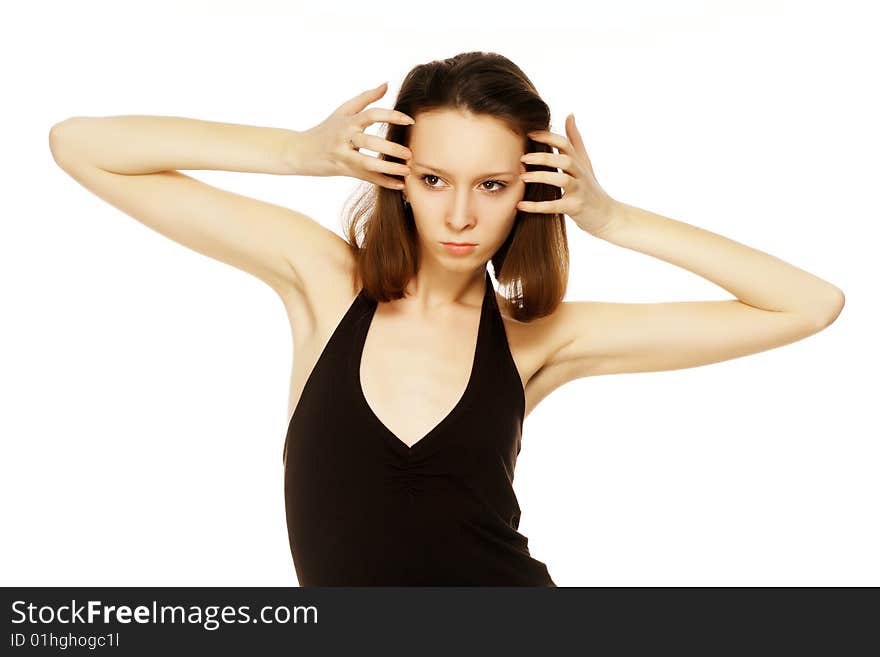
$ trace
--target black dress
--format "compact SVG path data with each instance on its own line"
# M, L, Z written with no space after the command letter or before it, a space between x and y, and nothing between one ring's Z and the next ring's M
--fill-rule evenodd
M300 586L555 586L544 563L529 556L528 539L517 531L521 512L512 485L516 459L520 450L525 401L522 385L510 349L488 269L471 376L464 392L452 411L410 448L376 417L363 395L359 373L362 350L377 303L367 298L361 289L327 343L308 378L290 422L285 441L284 491L289 543Z

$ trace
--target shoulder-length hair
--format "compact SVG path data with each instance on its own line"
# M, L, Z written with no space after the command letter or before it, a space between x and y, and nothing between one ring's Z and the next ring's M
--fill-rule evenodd
M523 139L523 152L553 152L549 145L529 139L526 134L532 130L550 130L550 110L522 70L508 59L496 53L479 51L462 53L449 58L416 66L406 75L393 108L414 117L420 112L447 108L499 119ZM353 285L368 297L380 301L403 298L406 284L419 268L418 240L411 206L404 205L402 191L371 184L366 190L358 194L345 219L348 245L356 262ZM506 308L513 318L525 322L551 314L563 299L567 283L569 257L564 217L561 213L533 213L518 211L512 228L506 240L490 260L501 291L507 301ZM524 201L542 201L562 198L560 187L538 182L526 182ZM389 123L385 139L408 146L410 126ZM529 171L557 171L554 167L527 165ZM381 159L397 162L405 161L380 152Z

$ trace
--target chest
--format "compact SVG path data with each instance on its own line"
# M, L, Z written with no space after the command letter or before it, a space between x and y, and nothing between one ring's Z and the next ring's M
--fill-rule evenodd
M419 321L403 315L383 311L380 305L369 322L356 372L358 391L376 419L406 446L412 446L450 415L465 395L472 380L481 315L479 309L433 322ZM294 340L294 356L290 387L288 419L292 415L311 373L352 298L346 298L324 313L288 308ZM533 326L503 318L504 334L526 399L527 410L532 408L528 380L543 364L543 342Z
M405 445L412 446L449 415L462 400L469 386L475 385L475 361L480 319L478 312L441 321L426 322L376 312L370 324L362 349L359 372L360 392L375 416Z

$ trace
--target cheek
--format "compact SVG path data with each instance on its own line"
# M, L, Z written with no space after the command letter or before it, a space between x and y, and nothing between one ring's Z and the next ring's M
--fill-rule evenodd
M421 184L413 183L406 187L407 195L411 202L423 207L438 207L443 203L442 199L444 195L433 192L427 189Z
M493 232L497 232L497 236L499 240L503 241L514 226L519 214L515 204L520 200L519 197L506 201L502 204L496 202L496 206L490 210L488 208L483 215L486 225L491 223Z

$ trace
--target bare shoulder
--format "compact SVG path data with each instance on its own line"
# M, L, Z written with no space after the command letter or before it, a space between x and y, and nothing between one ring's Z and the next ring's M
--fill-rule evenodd
M495 292L499 308L505 325L505 329L512 354L519 370L524 387L528 393L529 387L555 352L565 345L565 333L561 328L564 312L562 303L551 315L533 321L525 322L514 319L507 298Z
M525 415L527 416L542 399L573 377L554 364L554 357L567 346L570 340L571 331L566 328L572 320L572 303L563 302L548 316L528 322L522 322L512 318L507 299L501 295L497 295L499 307L503 318L510 348L520 373L524 388L526 402Z
M329 229L323 229L315 238L315 243L300 252L295 268L297 273L298 285L292 287L282 295L296 344L304 344L320 338L328 326L335 326L341 316L350 305L357 293L353 285L355 260L347 242Z

